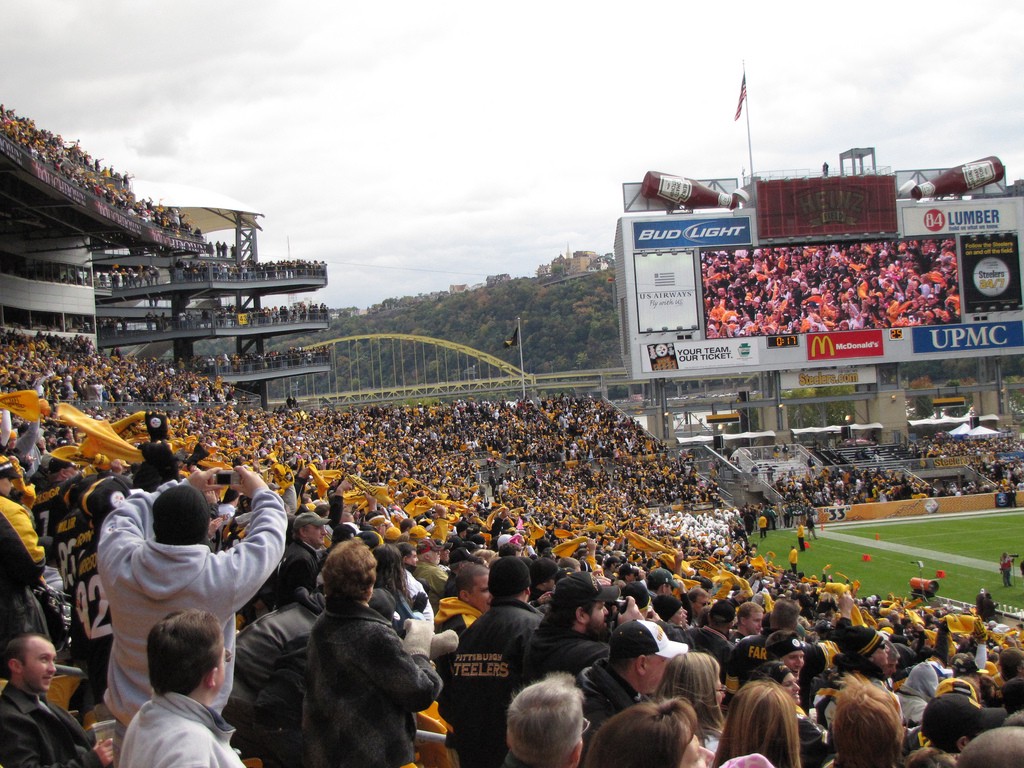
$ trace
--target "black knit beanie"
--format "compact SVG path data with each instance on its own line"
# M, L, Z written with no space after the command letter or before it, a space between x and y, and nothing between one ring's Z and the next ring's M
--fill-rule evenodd
M494 562L489 571L489 587L492 597L499 598L515 596L528 589L531 585L530 569L527 560L520 557L511 556L500 558Z
M166 490L157 497L153 507L153 528L156 541L163 544L176 545L188 545L204 543L208 540L208 530L211 518L209 505L202 493L186 482Z

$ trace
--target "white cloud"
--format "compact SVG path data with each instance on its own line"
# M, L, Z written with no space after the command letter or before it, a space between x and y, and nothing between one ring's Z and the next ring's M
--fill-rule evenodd
M5 104L137 177L198 185L252 203L264 213L261 259L296 257L328 261L331 286L316 297L332 305L366 305L390 296L433 291L498 273L528 275L567 247L609 252L621 206L621 185L655 169L700 178L737 176L749 166L745 120L733 122L743 60L746 64L754 161L757 170L816 170L852 146L875 146L879 165L895 169L946 166L998 153L1015 179L1024 159L1018 136L1024 103L1018 81L1024 13L1016 4L984 0L965 6L946 1L920 5L868 2L858 5L799 2L710 6L657 1L634 7L601 0L503 6L467 2L363 4L184 1L163 7L117 0L86 4L62 0L39 0L5 9L5 44L0 50Z

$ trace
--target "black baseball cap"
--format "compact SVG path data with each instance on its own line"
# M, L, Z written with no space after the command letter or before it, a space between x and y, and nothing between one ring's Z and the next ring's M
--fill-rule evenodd
M590 572L576 572L566 576L557 582L552 594L552 603L559 606L580 606L595 602L612 602L618 599L621 593L617 586L602 586L596 576Z

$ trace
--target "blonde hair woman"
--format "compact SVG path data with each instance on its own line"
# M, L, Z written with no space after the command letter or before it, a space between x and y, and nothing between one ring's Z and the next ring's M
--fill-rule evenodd
M702 746L713 752L717 749L724 721L721 704L725 694L725 688L720 679L720 668L716 659L709 654L695 652L677 656L670 661L655 695L660 698L678 698L691 703L697 716Z

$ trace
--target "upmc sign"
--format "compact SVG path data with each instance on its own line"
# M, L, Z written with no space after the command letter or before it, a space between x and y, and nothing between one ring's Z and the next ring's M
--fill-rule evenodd
M869 357L881 357L884 352L881 330L866 330L836 333L807 334L808 361Z
M913 347L914 353L955 353L964 351L1014 348L1024 346L1024 328L1019 320L1005 323L986 323L970 325L956 325L937 327L917 327L912 329Z

